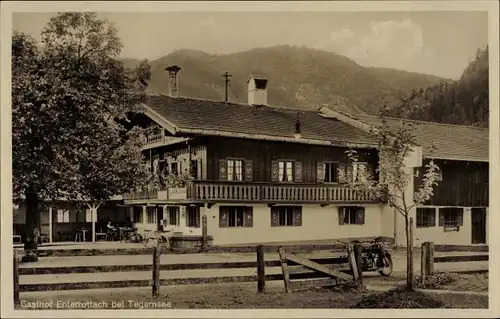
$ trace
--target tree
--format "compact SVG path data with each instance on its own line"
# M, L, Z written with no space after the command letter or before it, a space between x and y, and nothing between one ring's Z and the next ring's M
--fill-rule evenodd
M346 178L345 170L339 169L339 174L341 178L347 181L348 186L356 190L368 192L372 197L386 203L404 217L405 223L407 254L407 286L409 290L414 290L413 248L410 244L410 214L413 208L426 202L433 196L433 188L436 184L439 168L432 160L427 164L419 185L414 193L412 198L408 198L407 191L409 183L413 181L413 167L407 167L407 162L417 144L413 132L415 123L401 119L400 125L392 125L386 120L388 112L386 108L380 112L380 125L372 129L372 133L376 136L378 143L379 165L376 170L377 176L372 175L363 165L358 165L358 156L355 150L346 151L353 167L357 167L357 178ZM402 109L406 109L410 102L407 98L403 103Z
M13 34L12 57L13 192L16 199L26 199L26 219L27 229L25 245L37 249L33 239L33 230L40 227L41 204L61 199L79 202L89 202L95 210L98 203L143 184L149 176L143 164L141 149L144 133L140 128L126 129L127 115L131 112L141 112L140 103L145 100L145 87L150 75L149 64L146 60L134 71L127 70L117 59L122 47L115 28L106 21L97 19L96 13L60 13L49 21L42 34L42 48L32 37L18 33Z

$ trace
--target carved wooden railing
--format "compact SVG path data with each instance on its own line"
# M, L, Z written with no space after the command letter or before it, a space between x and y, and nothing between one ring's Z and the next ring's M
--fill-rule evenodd
M375 202L370 197L368 192L357 191L342 185L317 185L261 183L250 182L238 183L219 181L193 181L186 187L181 189L177 188L157 191L153 190L137 192L123 195L125 200L142 200L146 199L208 201L263 202L269 203L290 202L317 203L344 202Z
M164 135L160 132L161 133L149 134L146 137L146 144L148 144L160 142L164 139Z
M141 191L137 191L123 194L123 199L126 200L136 200L153 199L157 199L158 197L158 190L145 190Z
M289 185L265 183L231 183L219 181L194 181L188 188L187 195L189 199L197 201L258 201L271 203L280 202L307 202L311 203L346 202L375 202L370 197L368 192L362 192L354 190L345 186L337 185L307 185L301 184Z

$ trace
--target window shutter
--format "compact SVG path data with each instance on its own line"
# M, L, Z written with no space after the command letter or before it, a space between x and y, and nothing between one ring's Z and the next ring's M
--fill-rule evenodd
M456 213L458 213L457 218L458 224L459 226L463 226L463 218L464 212L463 214L463 209L464 208L460 209L461 210Z
M298 206L294 207L294 226L302 226L302 208L301 206Z
M358 208L356 212L356 224L360 225L364 225L365 221L365 209L363 208Z
M243 226L246 227L253 227L253 208L251 207L244 207L244 217Z
M271 207L271 227L278 227L279 225L279 213L277 208L275 207Z
M197 162L197 170L196 175L197 173L197 179L201 180L203 179L202 176L202 159L198 159Z
M317 162L317 183L323 183L325 179L325 163L323 162ZM336 171L335 174L338 174Z
M340 169L338 170L343 170L345 175L343 176L339 176L339 183L346 183L346 179L347 175L346 167L345 163L339 163L338 168ZM336 174L338 175L339 173L337 170Z
M345 211L343 207L338 207L338 213L339 225L343 225L344 223L344 219Z
M252 160L245 160L244 162L245 168L244 179L247 181L252 181L253 179L253 165Z
M435 209L431 209L433 210L433 213L429 215L429 227L435 227L436 225L436 211Z
M295 182L300 183L302 182L302 163L299 161L295 161Z
M225 159L220 159L219 162L219 180L227 180L227 160Z
M439 211L439 224L440 228L441 226L445 226L444 225L445 220L443 211L440 208Z
M228 212L226 208L224 207L220 207L219 210L219 228L227 228L228 226Z
M278 165L278 161L272 161L271 164L271 179L273 182L277 182L279 180L279 176L278 171L279 169Z

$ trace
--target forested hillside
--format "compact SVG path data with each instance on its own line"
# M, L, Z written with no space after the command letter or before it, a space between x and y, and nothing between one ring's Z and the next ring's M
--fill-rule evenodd
M461 124L487 127L489 118L489 77L488 46L484 49L478 49L476 56L465 68L461 77L458 81L444 81L438 84L430 86L424 89L419 89L421 98L414 102L409 115L410 118L421 120L452 124ZM393 110L393 115L397 116L401 116L401 110L397 108Z

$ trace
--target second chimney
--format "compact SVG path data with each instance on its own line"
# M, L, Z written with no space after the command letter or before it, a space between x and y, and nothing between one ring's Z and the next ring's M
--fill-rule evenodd
M177 74L181 69L178 65L173 65L168 67L164 69L169 73L169 88L168 95L171 97L177 97L178 95L178 85Z
M248 84L248 104L253 105L267 106L267 84L268 80L265 77L256 75L251 75L247 82Z

